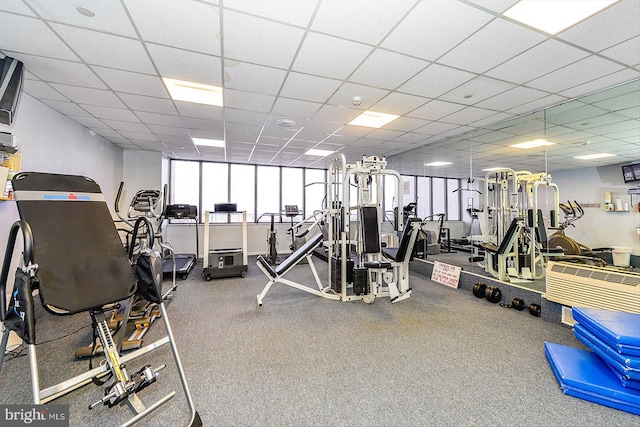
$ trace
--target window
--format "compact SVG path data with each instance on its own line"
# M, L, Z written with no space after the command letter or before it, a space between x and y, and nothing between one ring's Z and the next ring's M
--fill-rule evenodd
M171 161L171 181L170 204L186 204L199 206L200 195L199 197L200 174L199 169L201 163L192 161Z
M204 218L204 211L208 211L213 212L216 203L229 203L229 195L228 178L229 172L228 164L224 163L202 163L202 207L201 218ZM224 220L220 217L220 221Z
M327 185L326 171L321 169L305 169L305 197L304 216L308 217L316 211L322 210L327 207L327 203L326 199L327 195Z
M432 180L432 201L433 205L432 210L434 215L442 214L446 214L446 207L447 209L446 200L446 180L443 178L438 178L434 177ZM435 217L433 219L437 221L438 217Z
M460 189L460 179L453 179L449 178L447 181L447 220L451 221L460 220L460 191L454 191Z
M237 211L247 211L247 222L253 222L255 219L255 173L256 167L252 165L230 164L230 194L229 203L237 203Z
M292 168L282 167L282 205L278 209L284 209L284 205L297 205L300 210L303 206L303 173L304 169L300 168Z
M428 177L417 177L417 192L416 190L418 206L417 204L417 216L424 219L432 214L431 209L431 179Z
M281 210L280 195L280 167L258 166L257 169L257 213L258 217L267 213L275 213L279 214ZM271 218L269 215L264 215L259 222L270 222ZM280 216L276 215L274 221L280 221Z

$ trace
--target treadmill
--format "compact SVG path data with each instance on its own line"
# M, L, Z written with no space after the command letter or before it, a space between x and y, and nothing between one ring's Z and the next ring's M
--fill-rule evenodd
M175 259L175 267L176 275L185 280L197 263L197 254L199 250L198 231L198 221L197 206L182 204L174 204L172 205L166 205L163 215L163 219L172 219L183 220L187 219L195 221L196 253L168 254L168 257L163 257L163 274L166 276L173 274Z

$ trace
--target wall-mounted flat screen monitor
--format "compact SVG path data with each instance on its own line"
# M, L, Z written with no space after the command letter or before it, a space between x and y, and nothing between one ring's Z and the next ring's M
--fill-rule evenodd
M6 56L0 60L0 123L10 126L14 120L19 99L22 90L22 86L24 71L23 63L13 58Z
M635 164L626 165L622 166L623 178L625 183L637 182L640 181L640 163L633 163Z

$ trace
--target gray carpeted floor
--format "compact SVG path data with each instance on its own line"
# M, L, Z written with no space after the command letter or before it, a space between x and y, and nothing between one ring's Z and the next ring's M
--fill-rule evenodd
M424 426L601 425L638 426L640 417L562 394L545 357L542 343L549 341L581 347L570 329L475 298L471 293L449 288L414 274L411 278L413 297L392 305L388 299L377 299L371 306L359 301L346 303L324 299L280 284L274 285L259 309L255 298L267 281L252 259L247 277L201 282L198 269L182 282L167 307L195 403L205 426L309 426ZM43 370L43 387L87 369L87 362L72 359L76 346L90 342L90 327L68 337L38 346L41 365L56 363L60 367ZM71 404L71 426L86 426L124 421L129 414L127 409L99 407L89 412L87 405L101 397L99 388L89 385L55 402ZM27 357L7 361L0 373L0 404L30 402ZM39 342L70 333L88 323L88 316L55 317L39 311ZM187 410L181 396L146 419L140 425L158 426L181 425ZM141 393L142 400L150 403L174 389L181 392L171 363L156 383ZM287 277L313 284L308 265L299 265ZM168 347L148 359L157 365L171 360ZM148 342L163 331L160 324L153 326L147 338ZM316 259L315 263L326 284L326 264Z

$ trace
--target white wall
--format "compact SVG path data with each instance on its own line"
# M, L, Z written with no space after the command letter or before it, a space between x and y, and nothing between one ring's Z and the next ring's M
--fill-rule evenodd
M637 228L640 224L640 215L638 211L639 195L630 196L626 193L632 186L623 182L621 165L599 167L568 171L561 171L552 173L552 181L559 186L560 201L574 200L581 204L600 202L600 207L584 207L584 217L574 223L576 227L570 227L565 230L566 234L575 240L589 247L623 246L632 248L634 255L640 255L640 237L637 233ZM630 212L606 212L604 209L605 191L612 192L614 201L618 196L622 203L629 202ZM560 220L564 215L560 214Z

